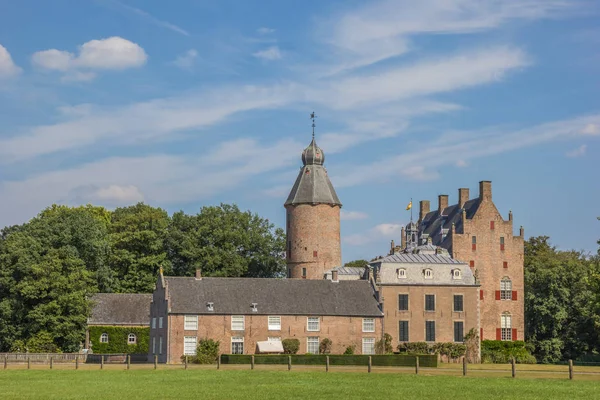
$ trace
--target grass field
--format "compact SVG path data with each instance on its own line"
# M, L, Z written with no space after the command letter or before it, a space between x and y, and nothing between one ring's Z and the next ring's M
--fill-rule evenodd
M103 370L83 368L77 371L62 369L49 370L35 369L30 370L18 369L0 370L0 399L7 399L174 399L288 399L301 398L320 399L341 398L345 399L388 398L417 399L421 398L434 399L460 398L465 399L591 399L600 398L600 380L539 379L498 377L457 376L439 375L427 376L426 372L418 376L406 373L373 373L342 371L332 371L328 373L311 369L292 371L265 369L234 369L220 370L196 368L187 370L179 369L164 369L156 371L149 369L126 370L113 368Z

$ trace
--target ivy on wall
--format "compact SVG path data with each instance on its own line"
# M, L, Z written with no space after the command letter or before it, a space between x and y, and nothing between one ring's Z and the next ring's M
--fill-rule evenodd
M144 354L149 352L149 341L150 327L126 327L104 326L90 326L89 329L90 340L92 344L92 351L96 354L112 354L116 353L139 354ZM131 332L136 335L136 344L128 344L128 336ZM100 338L103 333L108 334L108 343L101 343Z

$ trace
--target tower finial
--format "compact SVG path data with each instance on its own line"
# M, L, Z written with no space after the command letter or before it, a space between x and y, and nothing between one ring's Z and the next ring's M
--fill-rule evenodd
M314 140L315 134L315 119L318 117L315 114L314 110L310 115L310 117L312 120L312 136Z

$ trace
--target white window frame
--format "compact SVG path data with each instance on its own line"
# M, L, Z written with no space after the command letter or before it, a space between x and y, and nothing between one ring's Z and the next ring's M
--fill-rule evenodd
M281 342L281 337L268 337L268 339L267 340L271 342Z
M194 355L196 354L197 342L197 336L184 336L184 355Z
M503 300L512 300L512 282L509 277L505 277L501 279L500 290L500 299Z
M362 332L368 332L366 333L375 332L375 318L363 318L362 323Z
M433 279L433 270L428 268L424 270L424 278L427 279Z
M245 316L241 315L240 317L239 315L233 316L232 314L231 319L231 330L234 331L244 331L245 329Z
M460 269L454 269L452 272L452 277L454 280L458 280L462 279L462 274Z
M436 295L434 294L426 293L424 299L424 311L427 312L435 312L437 304L436 303ZM427 307L427 300L428 296L433 296L433 308L432 310L428 310Z
M198 316L196 315L185 315L184 318L184 330L193 330L197 331L198 329Z
M319 354L319 343L320 345L319 337L318 337L311 336L307 337L307 353L315 354Z
M156 317L153 317L152 320L151 329L156 329Z
M231 337L231 354L244 354L245 347L244 344L244 337L238 336L235 336ZM239 345L241 342L241 352L234 350L234 344L235 344Z
M501 340L504 341L512 341L512 315L509 313L503 313L501 316Z
M135 334L131 333L129 333L128 336L128 343L129 345L138 343L137 342L137 338ZM132 340L133 337L133 342Z
M319 332L320 330L320 317L307 317L307 331L310 332ZM316 324L316 329L315 327Z
M465 307L464 300L464 296L461 292L460 294L453 294L452 302L452 306L453 312L464 312ZM461 310L457 310L455 307L456 303L455 302L455 297L456 297L458 296L462 297L462 302L461 300L462 305L462 309Z
M406 269L404 268L400 268L398 269L397 270L397 278L400 279L406 279L407 275L406 274Z
M281 329L281 317L279 316L268 316L268 330L271 331L280 331Z
M159 329L162 329L163 327L163 317L159 317L158 321L159 321L158 325Z
M109 343L109 335L106 333L102 333L100 336L100 343Z
M371 337L366 337L362 338L362 354L365 355L370 355L375 354L375 338Z

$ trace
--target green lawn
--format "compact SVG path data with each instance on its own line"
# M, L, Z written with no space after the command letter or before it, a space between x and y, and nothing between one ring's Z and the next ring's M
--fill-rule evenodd
M147 370L17 370L0 370L0 399L123 399L127 400L156 398L165 399L291 399L295 398L324 399L363 399L367 398L388 399L487 399L594 399L600 392L600 381L546 379L515 379L503 377L417 376L410 374L347 372L248 370Z

